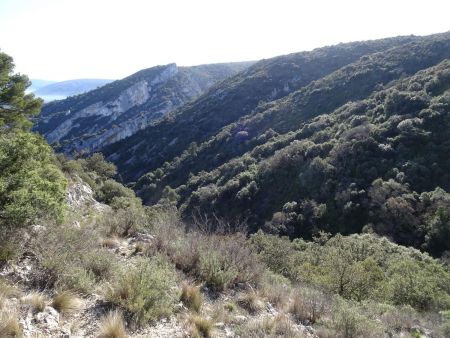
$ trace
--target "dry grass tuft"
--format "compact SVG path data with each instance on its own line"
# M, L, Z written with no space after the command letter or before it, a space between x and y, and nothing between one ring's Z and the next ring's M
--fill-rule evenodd
M203 301L203 297L200 291L200 288L196 286L187 284L184 284L182 288L182 292L180 298L180 299L184 304L187 307L191 310L196 312L199 313L201 309Z
M43 293L39 292L32 292L27 295L21 299L22 303L29 305L32 309L34 313L42 312L45 308L47 302L47 298Z
M22 294L20 290L19 290L15 287L11 285L4 280L0 278L0 296L2 296L5 298L16 297L20 297Z
M288 316L281 314L273 318L269 318L267 317L255 319L246 323L236 329L239 336L251 338L268 337L300 338L306 337L297 329Z
M260 298L256 292L252 290L249 291L241 294L240 294L237 299L236 303L242 308L248 311L249 313L254 314L261 312L264 308L265 307L264 303Z
M4 338L15 337L21 337L22 335L22 330L17 318L16 314L9 312L0 312L0 337Z
M107 248L111 249L115 249L119 247L120 245L120 240L118 237L114 236L110 237L101 239L101 246Z
M288 303L289 297L291 290L290 281L284 277L270 272L266 272L264 276L263 280L261 284L261 293L271 304L280 309L284 309L286 304Z
M291 305L290 303L289 311L295 318L301 322L305 322L314 323L323 316L326 310L327 305L327 301L323 294L318 291L310 289L302 289L297 291L293 298Z
M69 313L78 311L83 308L83 303L81 299L75 294L69 291L62 291L55 296L51 305L54 308L61 313Z
M212 337L212 333L214 325L212 321L207 319L200 316L194 315L196 316L192 316L190 320L193 325L191 332L191 336L197 338L208 338Z
M123 338L127 337L125 327L124 320L122 314L118 311L112 311L105 316L100 322L99 327L99 332L96 338Z

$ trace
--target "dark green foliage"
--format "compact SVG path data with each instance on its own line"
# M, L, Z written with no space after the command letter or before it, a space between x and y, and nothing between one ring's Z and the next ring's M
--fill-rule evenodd
M124 178L131 180L138 178L141 173L157 169L167 161L172 165L179 166L181 161L185 162L182 169L177 171L171 178L181 184L178 180L187 176L190 171L195 172L206 170L223 163L238 154L242 154L242 150L246 148L246 144L254 135L248 132L246 127L239 123L239 119L249 114L254 115L271 107L265 103L283 97L357 60L363 55L386 50L394 46L423 39L412 36L346 44L316 49L310 52L296 53L260 61L246 70L220 83L198 99L134 135L102 150L106 155L114 154L114 160ZM200 145L204 142L208 143L208 147L213 149L194 151L192 144ZM201 160L197 159L196 152L204 153ZM222 148L225 142L231 143L224 152ZM163 187L168 184L172 186L172 182L167 182ZM228 125L234 123L233 127Z
M52 219L60 222L64 215L66 185L67 183L65 177L54 163L54 157L51 149L42 137L31 133L24 132L10 133L0 134L0 227L16 227L29 225L39 218Z
M134 198L135 196L134 191L126 187L114 180L108 178L101 186L96 193L96 199L107 204L110 204L114 202L114 199L121 198Z
M319 230L346 233L360 232L364 228L389 236L399 243L425 248L437 256L450 248L444 239L448 231L447 216L450 210L449 189L450 163L448 159L450 120L448 116L450 95L446 90L437 96L427 92L426 88L450 68L449 61L444 61L438 65L399 81L390 88L378 91L365 100L346 104L333 112L305 122L297 131L273 136L268 142L210 172L202 172L189 178L187 182L176 190L180 197L179 202L186 216L195 209L230 219L247 216L252 229L263 228L267 231L294 236L310 237ZM402 102L400 111L386 113L386 102L400 94L412 100Z
M386 235L399 243L425 249L437 256L449 249L447 216L450 212L450 201L447 193L450 188L449 135L450 79L449 73L450 39L448 33L429 37L371 42L363 48L358 44L343 45L261 61L176 113L136 135L107 149L119 163L119 170L129 180L139 167L154 169L137 180L134 188L146 204L167 203L170 191L170 202L176 203L186 218L197 212L225 218L230 221L246 220L252 231L262 228L269 232L298 237L310 238L319 231L348 234L364 230ZM288 84L289 89L269 93L281 84ZM141 138L145 138L138 150L130 146L140 142ZM335 57L340 61L322 65ZM288 74L292 77L298 75L301 80L293 81ZM185 125L196 125L193 130Z
M29 129L33 124L27 119L38 114L41 108L42 100L38 98L35 98L33 94L25 94L25 91L31 84L27 76L19 74L13 74L14 66L12 57L0 52L0 128L10 128Z

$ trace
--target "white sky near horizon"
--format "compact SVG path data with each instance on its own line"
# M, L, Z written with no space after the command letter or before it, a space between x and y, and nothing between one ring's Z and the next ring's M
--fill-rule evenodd
M125 77L141 69L173 62L184 66L208 63L254 60L311 49L336 43L412 34L423 35L442 32L450 30L450 0L380 0L374 1L358 0L310 0L230 0L224 1L208 0L0 0L0 50L14 57L17 71L35 79L62 80L82 78L100 78L113 79Z

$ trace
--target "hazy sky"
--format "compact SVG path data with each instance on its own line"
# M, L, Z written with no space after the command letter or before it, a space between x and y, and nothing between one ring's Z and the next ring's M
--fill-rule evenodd
M408 34L424 35L450 30L450 0L378 0L374 1L324 0L260 0L256 1L244 0L87 0L0 0L0 49L15 58L16 69L32 78L59 80L79 78L121 78L143 68L173 62L182 65L261 59L336 43Z

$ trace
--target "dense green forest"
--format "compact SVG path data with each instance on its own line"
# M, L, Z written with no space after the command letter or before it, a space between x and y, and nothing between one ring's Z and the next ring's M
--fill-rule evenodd
M105 149L118 164L120 174L126 179L135 175L135 166L154 167L152 171L142 176L133 187L147 204L156 204L168 199L177 204L185 218L204 216L246 223L251 232L261 228L267 232L311 239L319 231L344 234L371 232L387 236L398 243L426 250L437 257L450 248L448 178L448 119L450 38L448 33L429 37L396 39L332 47L285 57L298 63L298 73L292 72L284 58L260 62L237 76L225 81L209 93L182 109L134 136ZM283 95L261 102L264 97L251 91L270 92L265 86L269 84L273 89L289 82L289 89ZM297 76L296 89L279 68L283 66ZM326 63L336 59L335 55L341 56L340 62ZM322 72L309 74L310 69ZM138 150L130 144L139 144Z

